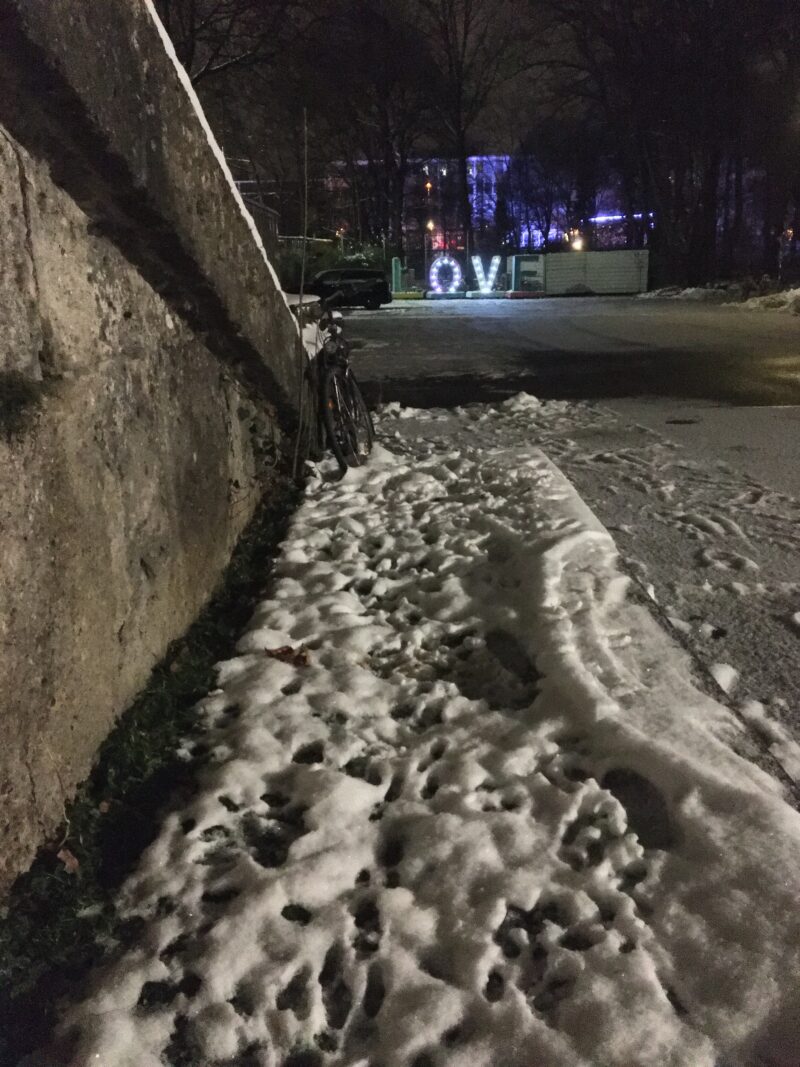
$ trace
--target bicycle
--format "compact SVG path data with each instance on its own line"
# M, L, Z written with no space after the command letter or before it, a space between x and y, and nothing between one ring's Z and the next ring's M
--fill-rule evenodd
M328 442L343 475L348 468L362 465L372 450L374 439L373 422L350 364L350 346L341 324L341 314L333 310L341 295L337 292L323 302L318 328L324 339L318 351L320 414Z

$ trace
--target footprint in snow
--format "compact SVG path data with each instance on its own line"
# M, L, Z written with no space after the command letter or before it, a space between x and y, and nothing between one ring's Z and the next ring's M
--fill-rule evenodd
M758 563L747 557L731 551L704 548L698 552L697 559L700 565L720 570L755 573L760 570Z
M654 784L637 772L626 768L610 769L602 779L601 786L612 794L625 809L628 827L637 837L643 848L667 850L675 844L676 835L663 794Z

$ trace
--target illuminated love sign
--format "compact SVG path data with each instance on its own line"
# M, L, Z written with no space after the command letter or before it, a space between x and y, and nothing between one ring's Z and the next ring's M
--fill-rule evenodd
M433 262L430 269L429 278L431 289L437 293L449 292L455 293L462 281L462 272L458 263L453 257L446 255L439 255ZM442 281L442 273L445 269L450 271L450 281Z
M492 292L498 273L501 261L499 254L492 257L488 278L484 273L483 263L478 255L472 256L472 261L480 292L484 293L488 293Z

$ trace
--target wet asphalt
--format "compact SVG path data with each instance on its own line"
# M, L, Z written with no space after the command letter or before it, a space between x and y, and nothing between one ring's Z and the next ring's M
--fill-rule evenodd
M446 406L503 399L523 390L545 399L669 398L739 405L800 405L800 317L784 313L742 310L738 307L624 297L574 297L530 300L399 302L375 312L355 311L348 313L348 330L357 346L353 362L371 403L395 401L419 407Z

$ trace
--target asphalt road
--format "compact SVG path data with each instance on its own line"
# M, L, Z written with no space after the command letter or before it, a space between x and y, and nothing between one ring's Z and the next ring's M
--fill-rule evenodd
M397 303L377 312L353 312L349 317L349 333L361 346L354 363L371 399L421 406L444 406L501 399L524 389L544 399L590 399L661 397L745 405L800 405L800 320L792 315L686 302L610 297L518 300Z

